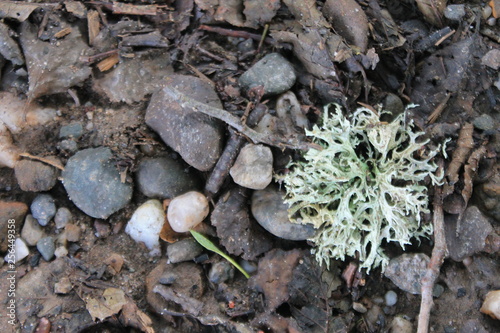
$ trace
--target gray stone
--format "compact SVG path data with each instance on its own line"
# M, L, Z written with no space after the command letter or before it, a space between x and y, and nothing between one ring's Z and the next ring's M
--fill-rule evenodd
M54 257L55 249L55 244L53 238L49 236L41 239L37 242L37 249L40 253L44 259L45 261L49 261Z
M26 217L23 228L21 232L21 236L26 242L29 246L35 246L40 239L44 236L44 232L41 226L40 225L31 214L30 214L26 216Z
M315 233L313 225L292 223L289 219L288 214L288 210L289 206L283 200L283 193L277 190L275 186L271 185L263 190L255 191L252 196L251 211L254 217L261 226L269 232L274 235L281 238L291 240L305 240L313 237Z
M294 84L296 79L296 75L293 67L284 57L277 53L272 53L267 55L245 72L239 79L239 84L245 89L250 89L259 86L263 86L266 95L276 95L284 92L290 89Z
M433 293L432 294L434 298L438 298L444 293L445 289L441 284L435 284L433 289Z
M426 272L427 266L430 260L430 259L427 255L420 253L413 253L411 254L404 254L390 260L388 265L385 270L384 275L392 281L396 286L405 291L414 294L421 294L421 281Z
M21 189L24 191L38 192L47 191L53 188L57 181L57 177L59 173L57 169L47 164L38 161L28 160L20 160L15 167L15 173L17 181Z
M468 206L459 225L457 221L457 215L445 217L445 233L447 246L450 257L456 261L460 261L470 256L483 250L485 246L486 237L493 231L493 229L487 217L475 206Z
M190 165L201 171L209 171L216 163L222 152L223 123L187 106L179 100L171 98L163 88L152 95L145 117L147 125L159 134L164 142L178 153ZM222 104L213 88L202 80L192 76L172 75L166 81L166 85L177 90L186 96L195 100L213 107L222 108Z
M233 166L230 170L230 173L235 183L244 187L257 190L261 190L267 187L272 182L273 160L273 156L270 148L262 145L247 144L246 146L242 148Z
M57 230L63 228L69 223L72 221L72 214L71 212L68 208L64 207L60 207L57 211L55 216L54 219L56 226Z
M389 116L390 119L394 119L396 117L400 114L404 112L405 108L403 103L400 98L396 94L390 93L388 93L384 100L384 110L392 112Z
M40 194L35 197L30 207L33 216L38 222L42 226L46 226L51 219L53 218L56 213L56 206L52 197L48 194Z
M217 284L225 282L233 278L234 276L234 268L229 262L225 261L221 261L213 264L210 269L208 274L208 278L210 282Z
M453 4L447 6L444 11L444 16L451 21L460 21L465 15L465 5L463 4Z
M384 296L386 306L394 306L397 302L397 293L392 290L389 290L389 292L388 290Z
M192 238L181 240L167 246L167 255L169 259L170 263L177 263L186 261L190 261L197 257L203 252L203 248Z
M113 102L124 102L130 104L134 102L139 102L144 100L146 95L154 93L161 85L162 79L173 72L170 62L170 53L162 50L156 50L150 49L150 51L138 53L132 58L122 58L119 64L112 70L106 72L93 80L93 88L99 93L104 95Z
M488 114L482 114L482 115L474 119L473 124L475 128L485 131L493 130L498 128L494 119ZM500 57L500 52L499 55Z
M78 150L78 146L75 140L71 139L65 139L67 140L62 140L59 144L59 148L62 150L72 153L76 152Z
M145 195L149 197L162 198L171 198L192 190L196 190L198 187L196 176L189 172L186 172L187 168L183 166L181 161L175 160L168 156L155 158L145 158L139 163L136 175L137 184L140 191Z
M83 132L83 127L81 123L77 122L78 123L72 123L61 127L59 133L59 138L64 139L71 138L78 139L82 136Z
M119 173L112 160L112 154L110 149L105 147L87 149L80 151L69 159L62 174L64 186L70 198L76 206L88 215L95 218L105 219L125 206L130 200L132 195L133 189L131 184L121 182Z

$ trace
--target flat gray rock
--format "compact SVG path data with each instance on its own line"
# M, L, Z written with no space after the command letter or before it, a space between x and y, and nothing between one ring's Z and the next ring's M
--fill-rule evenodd
M263 86L266 95L276 95L284 92L290 89L295 84L296 76L293 66L282 56L277 53L272 53L267 55L250 68L240 77L239 82L241 87L247 90L259 86Z
M70 198L75 204L80 209L88 215L95 218L105 219L125 206L130 200L132 195L133 189L131 184L121 182L119 173L112 160L112 154L110 149L105 147L87 149L80 151L70 158L62 174L64 186Z
M182 161L176 160L168 156L142 159L138 166L138 170L136 174L136 178L139 189L143 194L149 197L160 198L172 198L189 191L198 189L198 180L195 175L186 171L187 167L183 165Z
M145 117L147 125L160 135L163 141L174 150L179 153L188 164L201 171L209 171L216 163L222 152L223 126L222 122L190 108L171 98L165 93L163 88L152 95ZM213 88L208 84L200 79L192 76L173 75L166 79L165 84L177 90L188 97L213 107L222 108L222 104Z
M466 209L463 215L462 221L457 226L457 215L451 216L447 216L445 219L445 232L447 247L450 257L456 261L461 261L467 257L471 256L483 250L485 246L486 237L493 231L493 229L486 216L475 206L471 206Z
M392 281L396 286L405 291L414 294L421 294L421 281L426 272L427 266L430 260L428 256L422 253L413 253L411 254L404 254L390 260L388 265L385 270L384 275Z
M284 193L280 192L275 186L271 185L263 190L255 191L252 196L251 211L254 217L261 226L269 232L274 235L281 238L291 240L305 240L313 237L315 233L315 229L312 225L292 223L289 219L288 214L288 205L284 202L283 197Z

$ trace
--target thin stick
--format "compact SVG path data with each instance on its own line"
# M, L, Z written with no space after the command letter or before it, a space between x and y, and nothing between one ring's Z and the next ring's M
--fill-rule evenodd
M260 41L262 37L262 35L246 32L248 31L234 30L228 29L214 26L202 25L198 29L216 33L221 35L240 38L251 39L258 41ZM269 44L273 44L274 40L270 37L266 37L265 39L264 37L264 43L265 42Z
M313 143L301 141L296 138L285 138L267 134L260 133L241 123L240 119L232 115L226 111L197 101L183 94L177 90L167 85L162 91L173 100L177 101L183 106L185 106L197 112L200 112L220 120L232 127L245 136L246 136L254 143L263 143L283 149L286 148L304 150L312 148L320 150L321 146Z
M21 153L20 156L39 161L47 164L64 171L64 166L56 162L50 160L46 158L35 156L28 153Z
M434 240L435 244L433 249L431 258L425 276L422 278L421 285L422 296L420 310L418 321L418 328L417 333L427 333L429 329L430 314L433 303L433 297L432 295L434 284L439 275L441 266L445 258L447 250L444 228L444 218L442 205L443 201L442 187L436 187L433 205L434 205L433 221L434 227Z

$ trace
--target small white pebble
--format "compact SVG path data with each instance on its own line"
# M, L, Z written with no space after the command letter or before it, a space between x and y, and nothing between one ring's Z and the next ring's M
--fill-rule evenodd
M392 290L390 290L385 294L384 299L385 297L385 302L387 306L394 306L397 302L397 293Z
M354 310L360 313L365 313L367 312L367 308L362 304L358 302L353 302L353 306L352 304Z
M154 200L149 200L137 208L126 226L125 231L129 236L137 242L142 242L151 250L150 254L152 256L161 254L159 239L159 235L164 223L165 215L162 204L159 200L153 199Z
M483 313L488 315L494 319L500 320L500 290L494 290L496 291L491 291L487 294L482 306L480 310Z
M54 253L57 259L58 258L64 257L68 255L68 251L66 247L64 246L59 246L55 251Z
M196 191L192 191L176 197L170 202L168 209L167 217L172 230L181 233L188 231L203 221L209 212L209 206L207 198L202 194Z
M400 316L396 316L392 321L389 332L394 333L410 333L414 332L413 329L413 324L409 321Z
M29 255L29 250L25 242L20 238L16 238L15 243L15 251L16 249L15 255L15 259L17 263ZM8 261L7 258L6 256L6 261Z

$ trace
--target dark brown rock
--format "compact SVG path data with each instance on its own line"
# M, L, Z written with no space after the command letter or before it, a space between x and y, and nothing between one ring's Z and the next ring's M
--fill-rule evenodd
M58 173L59 173L57 169L47 164L41 162L29 160L20 160L15 167L15 173L19 186L23 191L40 192L50 190L56 184Z
M182 105L179 101L172 99L161 89L152 95L146 114L146 122L152 129L158 133L166 144L179 153L186 162L200 171L208 171L215 165L222 151L222 143L223 127L220 121ZM167 79L165 84L176 89L191 98L214 107L222 108L221 102L212 87L202 80L192 76L172 75Z

